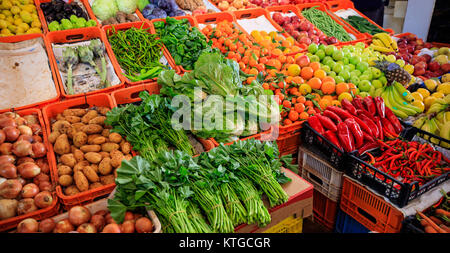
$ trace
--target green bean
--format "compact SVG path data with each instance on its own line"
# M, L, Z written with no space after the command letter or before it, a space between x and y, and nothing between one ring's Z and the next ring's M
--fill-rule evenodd
M323 11L316 9L317 6L311 8L303 10L302 15L307 19L315 26L320 30L330 37L332 36L342 42L351 41L352 39L344 28L334 20L326 13Z

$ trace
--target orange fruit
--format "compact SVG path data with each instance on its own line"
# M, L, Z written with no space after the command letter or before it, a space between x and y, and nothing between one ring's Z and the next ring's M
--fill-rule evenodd
M291 50L293 53L301 51L301 48L295 45L291 47Z
M344 99L346 99L351 102L353 99L352 95L351 94L347 92L345 92L341 93L338 97L339 102L340 102Z
M300 74L302 78L308 80L312 78L313 76L314 71L313 70L311 67L305 67L301 69L301 74Z
M319 102L321 98L320 94L316 93L312 93L310 94L314 96L314 98L312 100Z
M302 103L298 103L298 100L294 107L294 110L298 112L299 113L300 113L304 112L305 108L305 105Z
M287 83L291 83L293 79L293 76L288 76L285 78L285 82Z
M300 74L301 70L300 66L296 64L290 64L288 68L288 75L294 77L298 76Z
M349 87L348 83L340 83L338 84L337 84L335 89L338 96L344 92L348 92L350 87Z
M324 99L326 99L330 101L330 103L335 99L330 95L325 95L321 98Z
M268 90L270 87L268 83L263 83L263 86L262 84L263 89Z
M302 120L307 120L309 118L309 114L306 112L301 112L299 115L299 119Z
M307 112L309 115L315 115L317 113L314 109L313 107L310 107Z
M292 82L297 84L301 84L305 83L304 79L303 78L299 76L295 76L292 81Z
M297 121L299 117L299 113L295 110L290 110L289 114L288 115L289 119L294 122L295 121Z
M322 86L321 89L324 95L325 94L333 94L335 92L336 88L335 84L331 82L325 82L323 84L322 82Z
M306 98L303 96L298 96L296 100L297 103L302 103L303 105L306 101Z
M282 64L286 63L287 57L284 55L280 55L279 57L278 55L278 59Z
M326 82L329 81L335 84L336 84L336 83L333 77L329 76L324 76L326 77L322 78L322 82Z
M326 73L324 70L320 69L316 70L314 72L314 77L320 78L321 79L325 78L327 74Z
M320 63L318 62L312 62L309 64L309 68L310 67L315 71L319 70L320 68Z
M273 55L271 56L277 57L281 55L282 55L282 51L280 49L276 48L274 49L273 49L271 53Z
M282 41L281 45L284 47L289 48L293 46L293 42L290 40L286 39Z
M283 106L287 108L291 108L292 106L291 102L287 100L284 100L283 102Z
M307 83L312 89L320 89L322 85L322 81L318 78L316 77L314 77L310 79Z
M330 104L331 106L331 101L327 99L322 99L319 101L319 105L322 110L325 110Z
M286 61L287 64L291 64L295 63L295 59L291 56L287 56Z
M252 68L249 72L249 74L256 75L258 74L258 70L256 68Z
M308 109L314 106L312 102L312 101L309 100L304 103L305 107L310 107Z
M331 105L334 106L336 106L341 107L341 103L337 100L333 100L332 102L331 100Z
M292 124L292 121L288 119L286 119L283 121L283 125L288 125Z

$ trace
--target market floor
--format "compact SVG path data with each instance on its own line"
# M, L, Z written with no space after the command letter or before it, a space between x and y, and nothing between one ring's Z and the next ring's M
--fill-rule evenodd
M326 228L320 224L318 223L313 222L312 217L307 217L305 220L304 218L302 232L305 233L330 233L333 231L330 231Z

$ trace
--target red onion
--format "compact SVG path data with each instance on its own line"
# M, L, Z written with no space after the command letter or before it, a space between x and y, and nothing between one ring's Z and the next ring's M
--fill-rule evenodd
M34 142L34 140L32 136L30 135L20 135L16 141L24 140L29 142L32 143Z
M12 126L9 126L2 129L4 130L6 137L6 141L11 142L12 142L16 141L20 134L20 132L17 128Z
M1 155L0 158L0 166L2 166L2 164L7 163L14 163L16 160L14 156L10 155Z
M15 165L11 163L2 163L4 164L0 164L0 176L6 178L10 179L14 179L17 178L17 169Z
M39 193L38 193L34 198L36 206L40 208L45 208L51 206L51 205L53 202L53 198L50 192L48 191L43 191Z
M33 143L32 146L32 152L31 157L36 158L40 158L45 156L47 151L45 145L43 143L37 142L39 143Z
M39 187L35 184L34 183L31 183L24 185L21 192L21 197L24 198L34 198L40 191Z
M19 140L21 141L18 141L13 144L13 148L12 151L16 156L21 157L27 156L32 154L32 145L29 141L23 140Z
M0 154L3 155L11 155L12 153L12 149L13 145L14 144L10 143L4 142L6 143L0 144Z
M4 198L11 199L13 199L17 197L21 191L22 189L22 185L20 181L16 179L8 179L0 185L0 196Z
M29 157L22 157L18 159L16 164L17 166L23 163L28 162L35 162L33 158Z
M20 117L16 118L15 117L15 121L18 126L21 126L26 124L27 122L24 118Z
M9 126L13 127L17 127L17 123L13 120L15 119L7 118L1 118L0 121L0 128L4 128Z
M43 141L42 137L38 135L33 135L32 137L33 141L34 144L34 142L38 142L42 143Z
M41 170L35 163L27 162L17 166L17 168L20 174L23 178L28 179L32 178L40 174Z

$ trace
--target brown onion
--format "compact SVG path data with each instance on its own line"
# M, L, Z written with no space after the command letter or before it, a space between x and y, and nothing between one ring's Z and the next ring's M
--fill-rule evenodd
M53 186L52 185L49 181L42 181L44 182L39 182L39 187L40 191L52 191Z
M17 210L18 214L19 215L26 214L38 210L38 207L37 207L33 198L24 198L19 201Z
M11 163L2 163L4 164L0 164L0 176L9 179L13 179L17 178L17 169L15 165Z
M102 215L96 214L95 214L91 217L90 222L90 223L94 225L98 231L101 231L105 225L106 224L105 219Z
M18 158L16 165L19 165L26 162L35 162L33 158L29 157L22 157Z
M15 158L14 156L10 155L0 155L0 166L4 163L14 163L16 159Z
M0 144L0 154L3 155L11 155L12 153L12 149L13 145L14 144L10 143L5 142L5 143Z
M43 233L51 233L55 227L56 226L56 222L51 218L48 218L41 221L40 220L39 227L39 231Z
M135 225L133 221L129 220L125 221L121 224L121 229L122 233L134 233L135 231Z
M0 128L2 128L2 129L6 127L17 127L17 124L14 119L12 119L7 117L5 118L1 118L0 121Z
M21 157L27 156L32 154L32 145L29 141L23 140L19 140L21 141L18 141L13 144L13 148L12 151L16 156Z
M19 116L20 117L15 118L15 122L17 123L17 126L21 126L26 124L27 122L25 119Z
M76 231L80 233L97 233L97 231L96 227L92 224L88 223L83 223L85 224L82 224L78 227Z
M6 136L5 132L1 129L0 130L0 144L4 143L5 139L6 141Z
M75 206L70 209L68 213L69 219L69 220L74 226L78 226L84 223L88 223L91 218L91 215L90 210L83 206Z
M19 125L17 128L20 132L21 135L28 135L32 136L33 134L32 130L29 126L23 125Z
M17 168L21 176L26 179L34 178L36 176L41 172L40 168L34 163L30 162L25 162L27 163L20 164Z
M42 137L38 135L34 135L32 136L33 142L37 142L42 143L43 141Z
M14 112L7 112L3 113L4 116L8 118L15 119L20 117L20 115Z
M24 198L34 198L40 191L38 185L37 185L33 183L29 183L25 185L24 185L21 192L21 197Z
M55 227L53 231L53 233L67 233L74 230L74 226L70 223L68 219L64 219L56 223Z
M50 177L46 174L41 172L40 174L33 178L33 182L38 185L41 182L48 182L50 181Z
M26 120L27 124L28 125L32 124L36 124L39 123L37 116L30 114L31 115L26 115L21 118L24 118Z
M44 144L40 142L37 142L32 144L32 152L31 157L36 158L40 158L45 156L47 152L46 148Z
M40 125L36 124L29 124L28 126L31 128L33 135L38 135L42 134L42 129Z
M34 233L38 232L39 227L39 223L34 219L32 218L28 218L23 220L18 224L17 229L17 233Z
M50 192L48 191L41 191L43 192L39 192L34 198L35 203L37 207L41 208L45 208L51 206L53 202L53 198Z
M21 182L22 187L28 183L27 180L23 179L25 178L19 177L16 179L19 180L20 184Z
M40 165L37 165L41 168L41 172L45 174L48 174L50 171L49 164L47 163L43 163L43 164L39 166Z
M29 135L21 135L17 138L16 142L19 141L24 140L29 142L32 143L34 142L33 136Z
M149 219L145 217L140 217L142 218L137 219L135 224L136 232L139 233L151 233L153 230L153 225L150 219Z
M20 193L22 189L22 183L17 179L8 179L0 185L0 196L4 198L11 199L13 199L17 197Z
M20 134L20 132L17 128L12 126L9 126L2 129L4 130L6 137L6 141L11 142L13 142L17 140Z
M119 225L118 224L114 224L112 223L107 225L103 228L102 233L121 233L121 230Z

